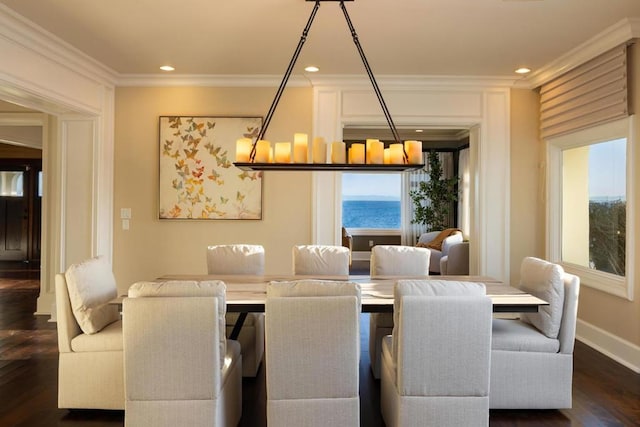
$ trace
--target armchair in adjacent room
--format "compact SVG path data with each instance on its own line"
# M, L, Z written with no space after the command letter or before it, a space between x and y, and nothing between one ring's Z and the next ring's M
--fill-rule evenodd
M351 266L352 262L353 242L353 237L344 226L341 229L342 242L342 246L348 248L349 252L349 265Z
M455 244L463 242L463 235L461 231L456 229L447 229L442 231L433 231L422 234L419 238L417 246L421 247L425 247L429 249L431 253L430 264L430 274L441 274L440 259L448 254L450 247Z
M462 242L452 244L449 248L448 253L440 258L440 275L469 275L469 241L464 241Z

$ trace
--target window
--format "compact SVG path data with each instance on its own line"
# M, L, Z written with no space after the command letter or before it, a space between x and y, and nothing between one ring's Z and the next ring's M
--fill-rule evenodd
M580 266L621 276L625 276L626 218L626 137L614 140L563 150L563 206L571 206L571 209L564 209L562 221L562 260Z
M402 195L401 186L401 174L376 174L342 173L342 221L344 227L349 228L397 230L401 228L401 201Z
M7 197L23 197L23 177L24 173L21 171L0 171L0 196Z
M43 173L42 171L38 171L38 178L37 191L37 195L38 197L42 197L43 195Z
M632 218L631 191L632 181L630 130L631 119L625 119L549 140L549 171L550 199L549 208L550 254L553 260L562 264L567 271L579 275L585 284L632 300L632 266L629 262L629 253L633 246Z

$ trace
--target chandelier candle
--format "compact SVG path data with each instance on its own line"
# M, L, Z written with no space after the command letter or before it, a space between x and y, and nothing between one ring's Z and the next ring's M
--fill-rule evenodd
M277 142L275 145L275 163L291 163L291 142Z
M365 164L365 144L359 143L355 143L351 145L350 152L351 157L350 162L354 164Z
M257 140L256 145L255 162L260 163L269 163L271 155L271 145L269 141L265 140Z
M407 158L409 164L418 164L422 163L422 141L417 141L409 140L404 142L404 148L407 155L408 159Z
M389 163L392 164L403 164L404 162L404 156L403 145L399 143L394 143L396 144L391 144L389 150Z
M338 164L346 164L346 152L345 143L341 141L333 141L331 147L331 163Z
M252 147L252 140L248 138L241 138L236 141L236 162L250 162L250 154Z
M293 150L294 154L294 163L308 163L308 138L307 134L301 133L295 133L294 136L294 146Z
M323 137L315 137L312 143L313 163L326 163L326 145L325 141Z
M378 140L367 140L367 164L383 164L384 156L383 154L384 150L384 143Z

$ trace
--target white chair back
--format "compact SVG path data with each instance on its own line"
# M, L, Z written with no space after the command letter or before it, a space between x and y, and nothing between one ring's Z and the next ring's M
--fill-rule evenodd
M398 344L388 356L389 347L385 347L385 355L382 360L382 383L381 406L386 425L395 426L423 425L428 426L487 426L489 419L489 389L490 373L492 302L485 294L484 285L475 283L415 281L398 281L394 291L394 315L396 319L393 335Z
M372 248L371 254L370 271L371 277L388 276L429 276L430 251L426 248L392 245L377 245Z
M341 246L319 245L299 245L292 248L293 262L293 275L328 276L349 276L349 261L350 253L348 248Z
M268 285L266 305L266 346L267 420L269 426L291 426L295 425L316 426L338 425L343 426L359 426L359 338L360 288L356 283L310 280L306 281L272 283Z
M237 275L245 274L250 275L263 275L265 266L265 252L263 246L259 245L235 244L231 245L216 245L208 246L207 251L207 262L208 274Z
M241 412L241 368L240 346L235 342L225 340L225 284L220 281L170 281L162 283L142 282L134 284L129 290L129 297L123 300L123 324L126 398L125 421L127 427L149 425L159 426L190 425L235 425L239 420Z
M398 388L410 395L488 395L492 308L491 300L487 297L484 284L468 282L438 281L419 281L399 280L394 289L394 355L398 364ZM443 375L448 377L449 381L444 380Z

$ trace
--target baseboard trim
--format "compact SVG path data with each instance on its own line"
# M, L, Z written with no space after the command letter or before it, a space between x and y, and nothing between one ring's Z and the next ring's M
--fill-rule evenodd
M613 334L596 326L582 320L577 319L576 339L600 352L635 372L640 374L640 347Z

